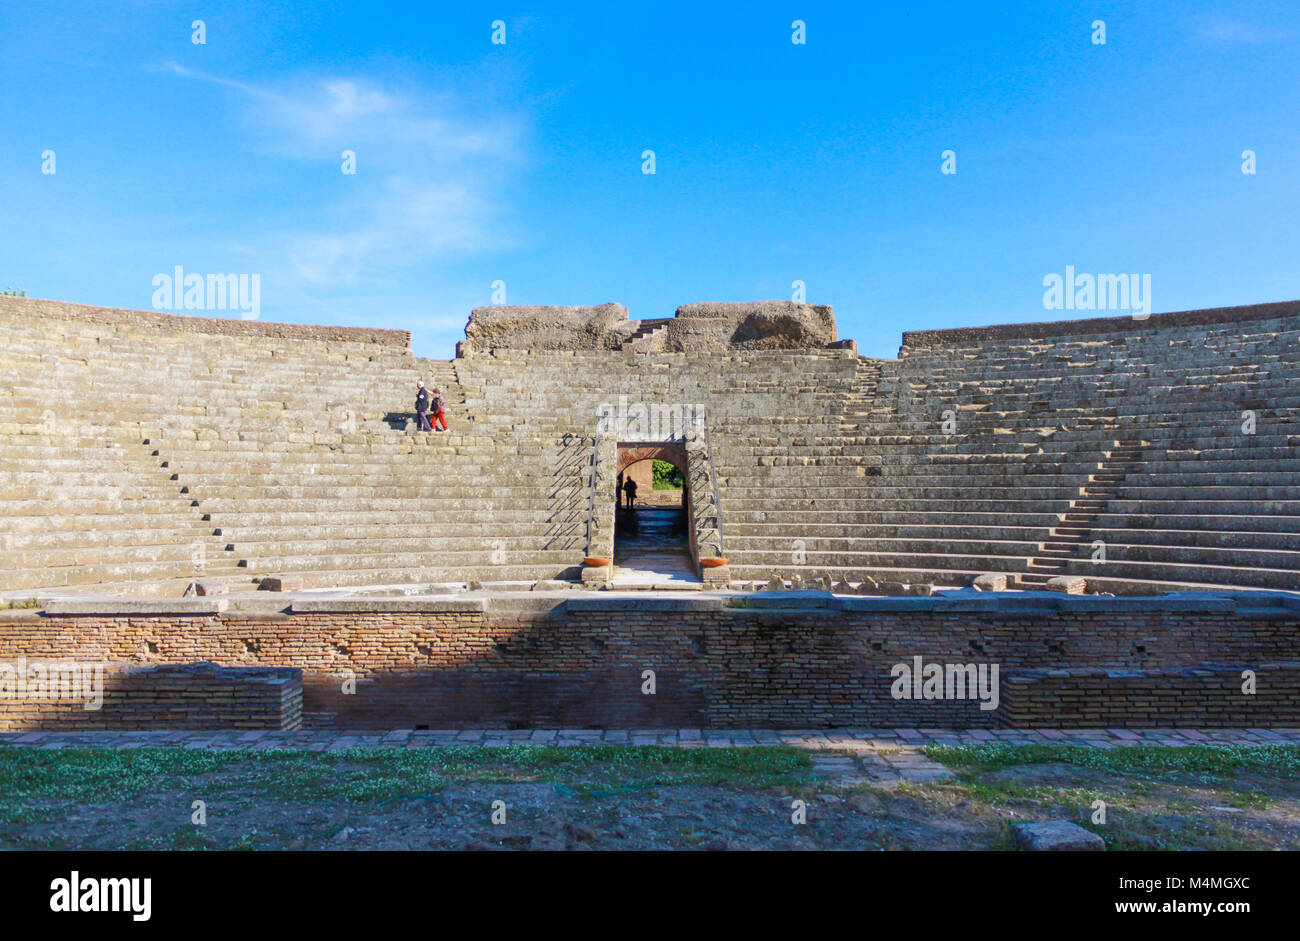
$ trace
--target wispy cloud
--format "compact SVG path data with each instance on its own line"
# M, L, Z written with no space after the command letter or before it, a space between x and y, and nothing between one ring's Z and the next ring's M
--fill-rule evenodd
M450 92L342 76L301 78L272 87L207 74L170 62L165 67L176 75L237 91L244 121L266 151L293 160L327 162L338 175L338 185L318 209L325 222L298 229L269 233L258 254L279 259L285 271L309 289L394 281L403 270L432 266L441 260L510 245L508 193L522 166L527 126L518 114L489 111ZM355 152L357 175L344 175L340 170L343 150Z
M1238 20L1214 20L1201 25L1196 34L1199 39L1238 44L1260 44L1293 40L1300 36L1300 30L1264 27Z

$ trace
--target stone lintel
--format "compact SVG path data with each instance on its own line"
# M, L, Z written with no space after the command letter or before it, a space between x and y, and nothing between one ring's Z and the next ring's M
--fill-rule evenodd
M347 598L295 600L291 606L292 613L365 613L369 612L426 613L482 612L486 610L486 600L482 598L428 598L404 597L400 598Z
M51 599L43 603L44 614L52 616L79 615L131 616L135 617L215 614L226 610L227 600L207 597L189 597L191 598L149 599L115 598L97 599Z

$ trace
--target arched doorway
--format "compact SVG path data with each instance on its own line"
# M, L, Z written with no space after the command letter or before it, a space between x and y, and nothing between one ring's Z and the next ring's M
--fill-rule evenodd
M698 581L692 557L690 503L687 497L687 460L684 445L678 441L648 443L619 443L618 449L616 488L618 506L615 519L614 543L615 585L654 584ZM660 462L659 487L655 486L655 462ZM635 496L630 498L626 485L630 481L635 485Z

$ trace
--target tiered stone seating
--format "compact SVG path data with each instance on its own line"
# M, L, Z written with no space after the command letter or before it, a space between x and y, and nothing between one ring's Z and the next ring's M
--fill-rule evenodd
M1061 573L1136 581L1222 584L1280 588L1300 588L1300 558L1294 538L1300 518L1295 441L1300 402L1295 387L1300 304L1163 316L1144 323L1124 319L918 335L912 351L906 336L900 368L924 394L910 396L928 412L957 403L984 407L994 422L1009 430L1051 423L1085 443L1091 441L1100 460L1026 569L1028 583ZM1257 411L1255 434L1241 431L1244 409ZM986 425L966 429L970 438L986 434ZM909 396L903 391L898 408L906 415Z
M124 438L103 435L84 436L78 428L44 435L39 428L16 434L6 429L0 466L0 586L8 590L76 587L107 583L145 583L186 578L235 575L235 568L217 549L186 498L160 474L148 474L137 451L139 446Z
M738 578L765 578L771 573L961 584L982 571L1016 573L1027 586L1062 573L1152 583L1200 583L1299 588L1297 467L1296 333L1300 304L1261 319L1220 317L1217 324L1180 326L1176 314L1150 322L1118 321L1106 332L1057 324L1023 328L1028 337L1010 341L995 328L910 336L897 363L863 360L836 434L781 439L778 425L725 454L730 555ZM1260 409L1255 435L1241 434L1242 406ZM949 435L941 424L945 417L956 420ZM1094 562L1099 539L1106 554Z
M984 572L1004 572L1028 586L1061 574L1084 575L1104 589L1122 582L1300 588L1300 304L1122 319L906 334L898 361L862 359L845 349L690 352L480 350L449 363L415 359L403 333L180 318L0 297L7 381L1 399L0 589L219 577L244 585L275 574L311 585L574 576L587 546L593 447L602 406L704 407L722 517L723 552L736 579L766 579L772 574L962 585ZM425 435L408 430L415 378L444 388L452 432Z
M120 318L106 323L56 309L47 318L31 302L0 306L15 383L4 403L6 462L18 471L5 493L7 553L0 556L0 589L150 581L202 576L249 584L267 575L289 576L304 585L552 577L581 562L585 522L575 481L583 469L563 445L525 436L497 439L465 411L453 364L412 358L404 337L389 345L347 335L325 341L303 336L192 334ZM453 432L407 433L417 376L445 390ZM77 437L32 435L72 402L90 425ZM59 515L60 536L32 534L55 513L37 502L63 496L80 511ZM106 508L93 502L110 488L123 488L122 502ZM50 470L79 468L52 483Z

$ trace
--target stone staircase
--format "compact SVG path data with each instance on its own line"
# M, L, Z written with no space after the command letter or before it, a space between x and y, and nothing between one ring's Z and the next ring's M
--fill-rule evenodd
M640 321L640 325L620 346L621 350L631 352L651 352L656 349L672 318L660 318Z
M1093 527L1105 511L1111 497L1115 495L1119 485L1136 466L1141 457L1143 446L1150 442L1116 442L1103 461L1098 463L1096 474L1090 475L1089 483L1083 488L1081 496L1070 501L1070 508L1062 517L1062 524L1050 530L1051 539L1040 546L1041 554L1030 559L1027 572L1020 580L1026 584L1040 584L1055 576L1065 574L1072 559L1091 557Z

